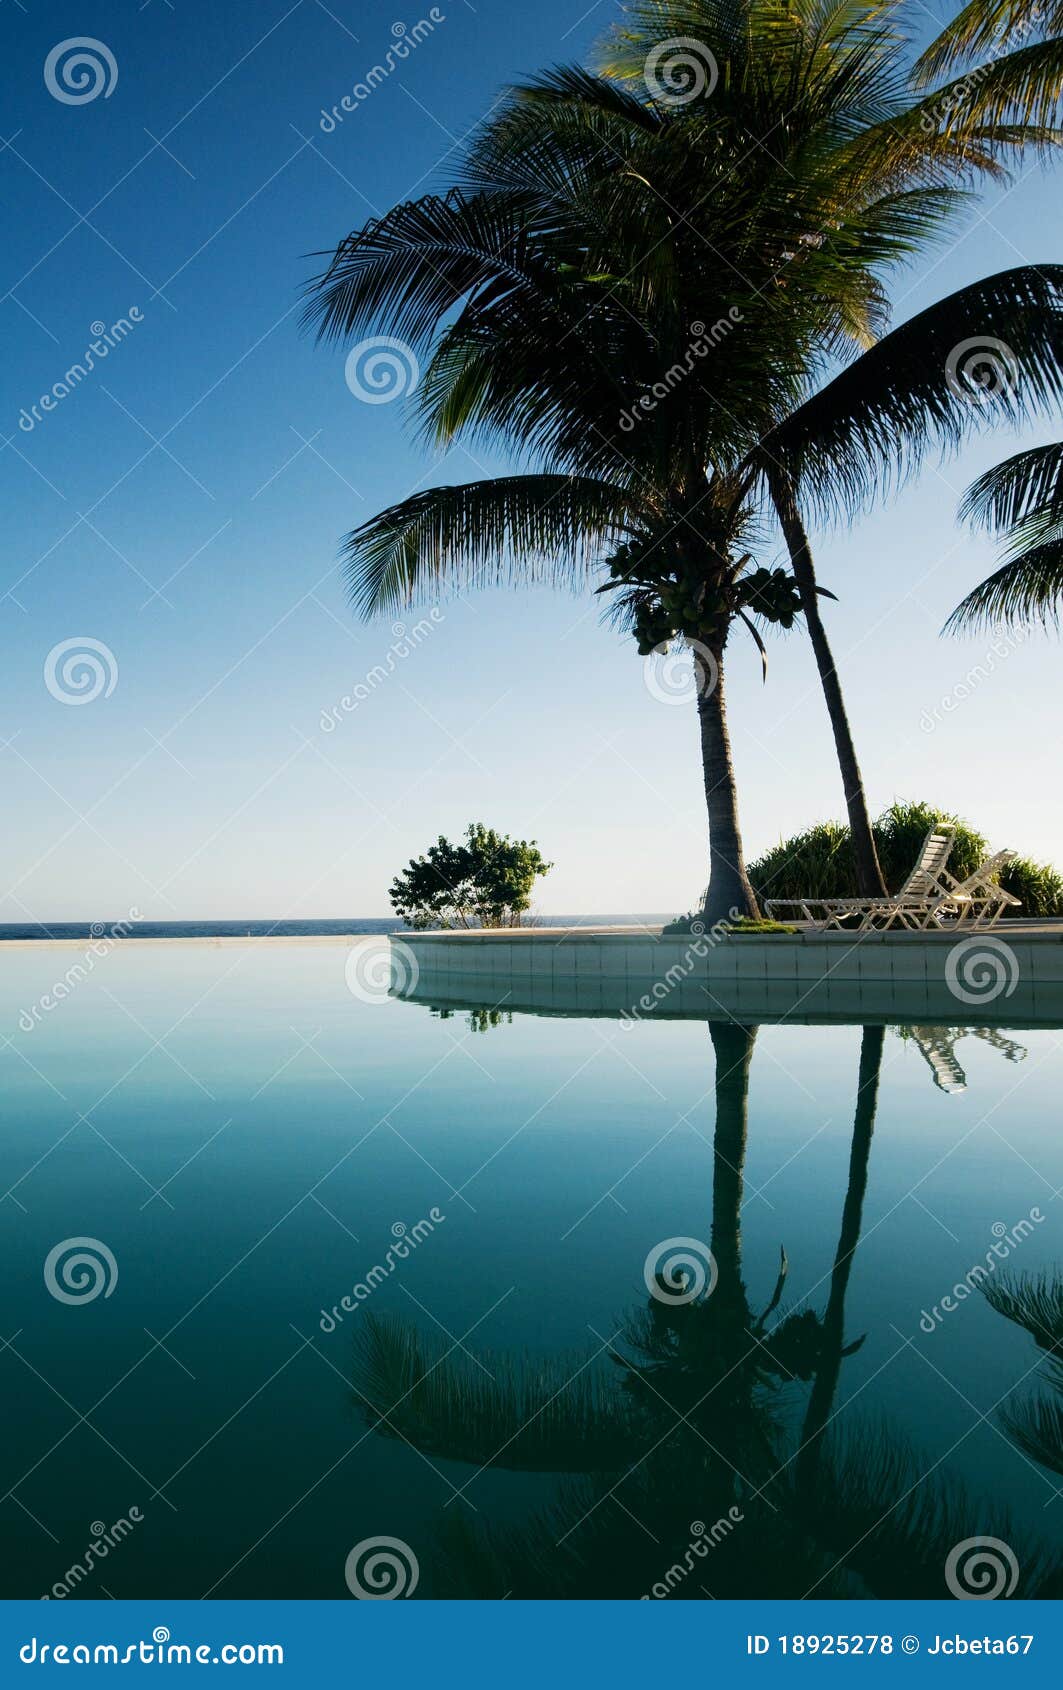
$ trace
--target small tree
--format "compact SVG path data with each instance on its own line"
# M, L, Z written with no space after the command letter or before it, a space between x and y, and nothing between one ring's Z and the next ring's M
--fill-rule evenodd
M513 841L480 823L468 825L463 843L454 844L442 835L426 854L412 861L389 887L393 909L412 928L520 927L522 913L529 908L534 880L554 866L543 859L535 841Z

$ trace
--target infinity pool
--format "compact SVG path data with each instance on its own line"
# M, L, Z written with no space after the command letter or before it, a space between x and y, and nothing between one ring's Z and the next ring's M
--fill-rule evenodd
M0 950L3 1094L0 1360L6 1429L2 1457L10 1596L131 1597L571 1596L680 1598L979 1593L1060 1594L1063 1458L1060 1370L1049 1353L1062 1337L1060 1031L897 1025L745 1025L739 1013L717 1022L512 1014L490 983L480 1004L457 1010L388 997L347 943L143 943L118 945L46 1013L31 1014L81 952L45 944Z

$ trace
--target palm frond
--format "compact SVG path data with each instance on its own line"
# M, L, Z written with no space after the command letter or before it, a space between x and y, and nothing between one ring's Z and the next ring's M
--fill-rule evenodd
M444 197L430 196L402 204L347 236L338 246L326 270L310 282L303 321L325 340L341 340L371 328L403 337L416 347L429 343L446 315L467 298L498 298L520 290L537 293L542 309L551 310L549 293L538 286L530 256L527 222L518 199L501 195L465 196L455 189Z
M1035 513L1050 511L1063 522L1063 443L1053 443L1018 453L985 471L965 492L959 510L960 519L988 529L1004 530L1011 529Z
M1022 266L969 285L918 314L882 340L765 437L761 453L787 463L795 481L833 510L851 507L891 478L909 474L929 444L954 450L970 430L1023 421L1063 395L1063 265Z
M406 1441L426 1454L483 1468L492 1465L511 1471L591 1473L612 1470L637 1459L645 1446L608 1375L583 1360L554 1353L546 1360L500 1356L485 1351L477 1362L453 1354L454 1346L425 1339L405 1321L367 1316L357 1334L353 1380L356 1404L369 1423L384 1436Z
M1047 629L1057 627L1063 602L1063 540L1063 535L1032 547L1003 563L964 598L946 621L943 632L956 634L1003 624L1007 626L1036 623Z
M1029 1457L1056 1474L1063 1475L1063 1397L1056 1395L1050 1396L1042 1392L1029 1401L1002 1410L1000 1418L1008 1434L1022 1451Z
M880 1599L923 1599L934 1593L946 1596L945 1566L953 1549L975 1533L995 1536L1012 1546L1021 1545L1019 1597L1059 1593L1063 1569L1058 1555L1034 1542L1025 1541L1016 1521L1006 1511L988 1512L984 1502L933 1472L884 1427L866 1423L846 1436L827 1440L819 1466L815 1498L806 1500L818 1539Z
M1058 144L1063 138L1058 129L1063 81L1063 39L1052 39L1032 44L983 63L928 95L920 107L921 112L938 112L942 127L962 133L966 127L1011 123L1039 126L1043 131L1039 144Z
M968 0L968 4L947 25L918 59L914 73L918 84L925 85L953 69L956 65L982 58L988 51L1004 46L1016 39L1023 40L1032 29L1054 36L1063 32L1063 4L1058 0L1044 0L1033 6L1030 0Z
M364 616L391 610L450 588L477 587L501 582L566 584L585 576L605 546L625 532L636 504L631 494L606 482L578 476L533 475L497 478L463 485L431 488L386 509L352 532L344 542L350 598Z
M1038 1348L1046 1353L1048 1393L1043 1391L1017 1406L1009 1404L999 1416L1008 1434L1028 1457L1058 1474L1063 1474L1063 1275L1049 1270L1038 1274L1005 1275L982 1286L987 1301L998 1312L1030 1334Z
M1057 1357L1063 1357L1063 1277L1060 1273L1047 1271L1037 1275L1028 1274L1016 1275L1005 1274L983 1284L983 1294L991 1306L1008 1320L1026 1330L1040 1348Z

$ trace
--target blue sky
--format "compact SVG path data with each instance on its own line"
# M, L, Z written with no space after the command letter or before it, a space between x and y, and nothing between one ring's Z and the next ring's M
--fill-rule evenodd
M539 841L556 866L538 901L545 911L686 909L706 881L707 849L694 712L653 698L632 643L599 624L595 603L556 592L490 592L447 604L414 651L367 684L396 641L390 623L357 624L345 604L336 541L355 523L419 485L484 473L462 449L433 462L409 436L400 404L361 403L346 384L344 352L317 348L299 329L299 294L319 251L392 202L442 182L461 138L509 78L584 52L617 13L611 3L442 0L440 21L371 97L326 135L318 122L430 7L328 0L34 5L2 0L4 94L0 180L4 219L0 484L5 518L0 726L5 822L0 845L0 920L184 918L386 914L388 881L409 856L474 818ZM974 473L1016 445L997 431L849 530L816 535L820 578L840 596L828 616L873 805L920 795L961 810L998 844L1061 860L1063 805L1051 761L1058 736L1057 646L1041 635L987 661L989 639L940 640L941 621L992 561L991 545L957 527L956 497ZM798 634L773 643L766 687L753 648L736 642L728 665L732 723L748 854L842 807L829 736L807 643ZM1023 261L1063 261L1057 180L1030 162L1010 187L987 193L954 242L893 286L898 318L971 279ZM51 48L79 35L104 41L118 70L110 94L76 105L53 98L42 75ZM46 684L45 663L59 644L87 638L103 644L106 687L86 706L65 704ZM130 328L65 399L34 421L32 408L106 326L125 318ZM1053 438L1051 420L1022 438Z

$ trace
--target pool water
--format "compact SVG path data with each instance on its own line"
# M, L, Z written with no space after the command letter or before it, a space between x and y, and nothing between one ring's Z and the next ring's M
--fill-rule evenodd
M393 999L348 967L351 942L117 945L41 1014L31 1013L82 954L76 947L22 946L0 953L3 1094L0 1365L6 1414L2 1458L9 1597L337 1597L356 1595L640 1597L947 1595L980 1578L1028 1596L1059 1595L1063 1480L1060 1235L1062 1053L1057 1029L825 1025L590 1018L510 1013L490 982L481 1008L457 1011Z

